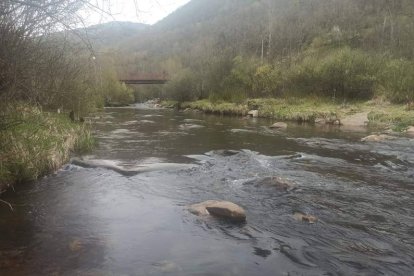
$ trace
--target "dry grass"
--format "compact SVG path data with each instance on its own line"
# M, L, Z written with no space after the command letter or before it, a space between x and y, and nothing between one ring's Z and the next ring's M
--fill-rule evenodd
M14 105L2 109L2 117L7 119L3 120L0 135L0 189L6 187L13 185L15 183L37 179L41 176L59 169L70 157L71 151L76 150L86 150L92 147L93 140L86 124L72 123L67 115L43 112L38 109L25 105Z

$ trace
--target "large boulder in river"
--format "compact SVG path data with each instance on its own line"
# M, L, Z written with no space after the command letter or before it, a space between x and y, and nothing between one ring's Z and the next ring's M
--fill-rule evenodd
M198 216L209 215L228 219L235 222L244 222L246 219L246 214L243 208L238 205L228 201L209 200L204 202L192 205L188 208L190 212Z
M285 123L283 122L279 122L275 123L268 128L277 129L285 129L289 126Z

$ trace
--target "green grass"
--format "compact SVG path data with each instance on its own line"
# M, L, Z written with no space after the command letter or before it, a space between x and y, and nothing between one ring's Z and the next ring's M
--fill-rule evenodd
M251 110L255 109L259 110L259 117L272 118L279 120L313 122L316 118L335 119L340 116L341 113L349 112L349 108L345 108L335 104L314 100L305 100L297 98L282 99L266 98L267 99L262 98L260 99L251 99L240 104L225 102L212 102L208 100L201 100L193 102L185 102L180 105L182 109L188 108L200 110L207 113L244 116Z
M189 108L192 109L196 109L207 113L225 115L235 115L242 116L246 115L249 110L247 104L239 104L221 101L215 102L214 103L208 100L201 100L193 102L184 102L179 106L183 109Z
M58 169L68 160L72 151L77 150L83 152L89 151L93 146L94 142L88 126L84 124L71 122L69 118L66 114L60 114L43 112L36 108L25 105L13 105L15 106L3 108L1 114L3 119L0 128L0 189L14 184L20 182L33 180Z
M286 121L313 122L317 119L324 119L328 121L333 121L337 119L342 119L349 115L361 112L369 112L368 118L370 125L382 127L390 127L396 131L403 131L409 126L414 125L414 110L411 110L404 105L391 104L387 102L379 101L354 102L345 104L341 104L317 98L292 98L270 98L250 99L241 104L225 102L212 102L208 100L202 100L191 102L185 102L180 105L181 109L189 108L199 110L208 113L227 115L245 116L249 110L257 109L259 112L259 117L268 118L272 118L276 120Z
M406 105L394 105L386 104L384 105L376 105L374 109L369 113L368 117L371 124L376 125L387 127L391 127L395 131L403 131L409 127L414 125L414 110L408 110Z

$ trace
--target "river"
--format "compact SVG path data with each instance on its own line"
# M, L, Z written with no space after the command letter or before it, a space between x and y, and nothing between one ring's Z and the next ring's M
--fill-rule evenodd
M14 212L0 204L0 275L413 275L414 267L414 141L404 137L380 143L364 143L359 140L369 134L369 130L344 131L336 127L319 127L290 123L287 130L274 131L267 128L273 122L265 119L244 119L149 108L139 105L135 108L108 109L94 120L93 127L99 143L98 147L88 158L108 160L125 167L164 163L184 164L125 177L114 171L101 168L83 168L73 165L67 165L56 173L35 182L21 185L3 195L3 199L13 204ZM187 211L186 206L210 199L227 200L238 204L246 210L247 223L235 224L220 219L196 217ZM268 176L279 176L295 183L295 188L289 191L280 190L259 181ZM298 212L315 216L319 219L313 224L296 220L294 214Z

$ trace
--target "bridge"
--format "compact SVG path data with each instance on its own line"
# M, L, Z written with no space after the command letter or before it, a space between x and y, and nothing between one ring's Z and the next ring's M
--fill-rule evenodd
M169 80L168 76L166 72L161 72L163 73L139 73L121 77L119 81L124 83L127 84L164 84L169 81Z

